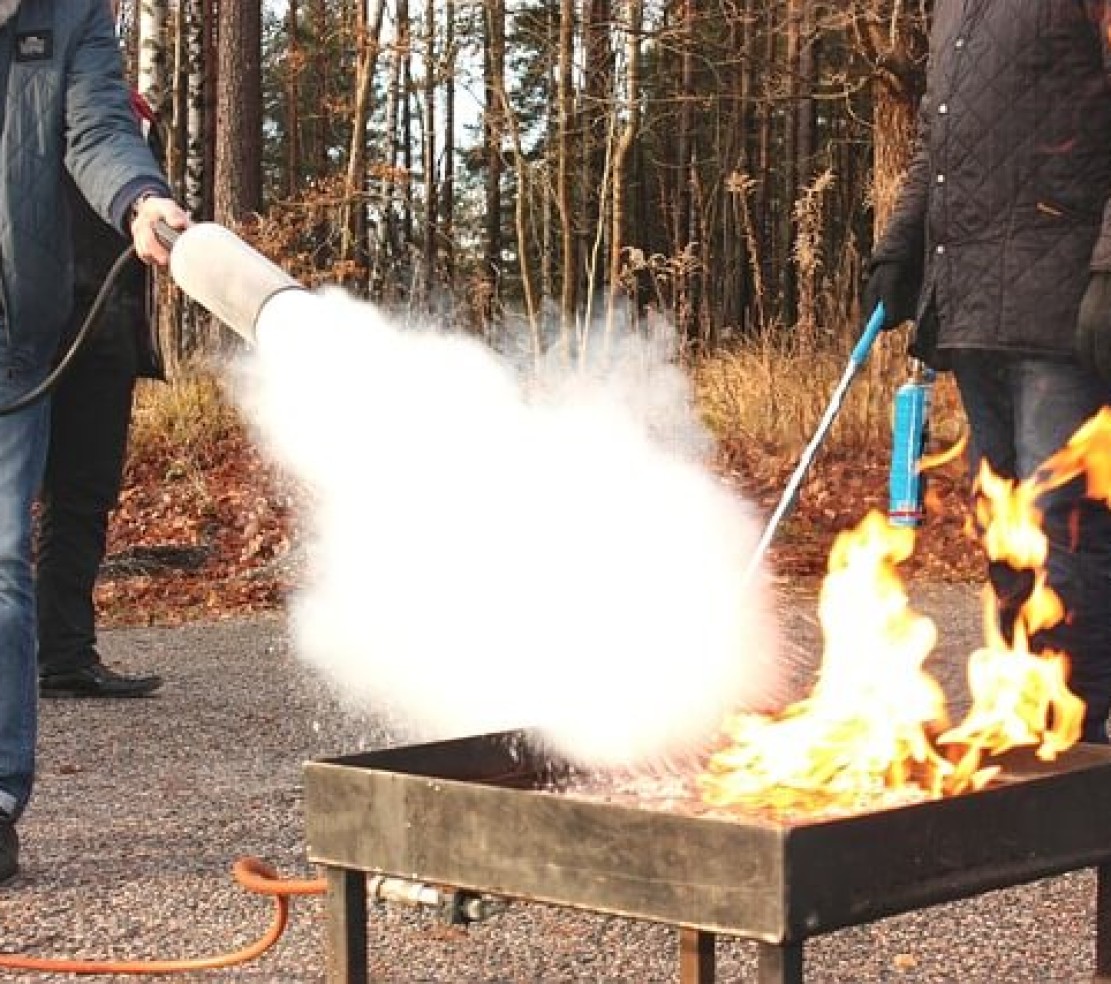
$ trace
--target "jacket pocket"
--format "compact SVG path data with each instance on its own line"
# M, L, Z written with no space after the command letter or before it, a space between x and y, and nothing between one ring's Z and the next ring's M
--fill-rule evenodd
M1048 224L1066 223L1087 225L1102 223L1103 203L1090 198L1078 202L1069 197L1061 195L1042 195L1036 199L1033 209L1039 224Z

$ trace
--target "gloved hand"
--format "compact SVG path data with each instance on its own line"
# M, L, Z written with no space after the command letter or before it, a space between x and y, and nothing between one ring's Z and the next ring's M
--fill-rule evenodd
M863 292L863 310L865 317L870 316L879 302L883 302L885 310L884 330L889 330L915 317L920 286L917 275L906 264L896 261L882 261L873 266Z
M1076 334L1076 347L1079 361L1107 382L1111 382L1111 272L1098 271L1092 273L1080 306Z

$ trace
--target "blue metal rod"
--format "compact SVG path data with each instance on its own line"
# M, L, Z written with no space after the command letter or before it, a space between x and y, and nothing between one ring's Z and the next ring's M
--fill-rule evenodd
M767 524L750 561L747 577L751 578L759 569L781 523L794 507L802 484L811 465L843 403L846 394L856 374L866 361L876 339L882 330L886 316L884 305L881 301L876 306L861 337L853 348L849 361L814 434L789 480L778 504Z

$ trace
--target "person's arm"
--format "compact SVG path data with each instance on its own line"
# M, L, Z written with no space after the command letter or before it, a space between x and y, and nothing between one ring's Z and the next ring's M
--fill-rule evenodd
M170 189L137 126L128 89L123 78L121 56L107 5L99 0L85 0L85 21L68 56L66 90L66 164L82 193L102 218L125 233L130 231L141 259L165 264L168 254L154 233L154 224L161 219L177 229L188 225L188 216L172 200Z
M1104 205L1101 228L1091 256L1089 282L1079 307L1075 337L1076 354L1080 362L1107 382L1111 382L1111 196ZM1111 99L1111 6L1111 0L1090 0L1084 5L1100 43L1105 79L1105 98Z
M881 301L885 308L884 329L891 329L915 317L923 274L926 217L928 200L930 98L928 92L919 107L916 142L910 165L903 179L892 214L874 250L868 266L868 277L862 299L868 316Z
M872 265L889 262L920 264L924 250L929 181L929 149L931 101L928 91L921 101L918 114L916 136L911 161L905 174L891 215L873 252Z
M1101 44L1104 73L1106 78L1106 86L1107 98L1111 99L1111 0L1089 0L1085 6ZM1101 230L1094 249L1090 267L1092 271L1111 272L1111 197L1104 206Z

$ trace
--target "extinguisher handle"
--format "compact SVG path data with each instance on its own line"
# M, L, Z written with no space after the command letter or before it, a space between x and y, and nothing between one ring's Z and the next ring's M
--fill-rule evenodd
M168 224L164 219L158 219L155 224L154 229L155 234L164 247L171 251L181 235L182 230L177 229Z

